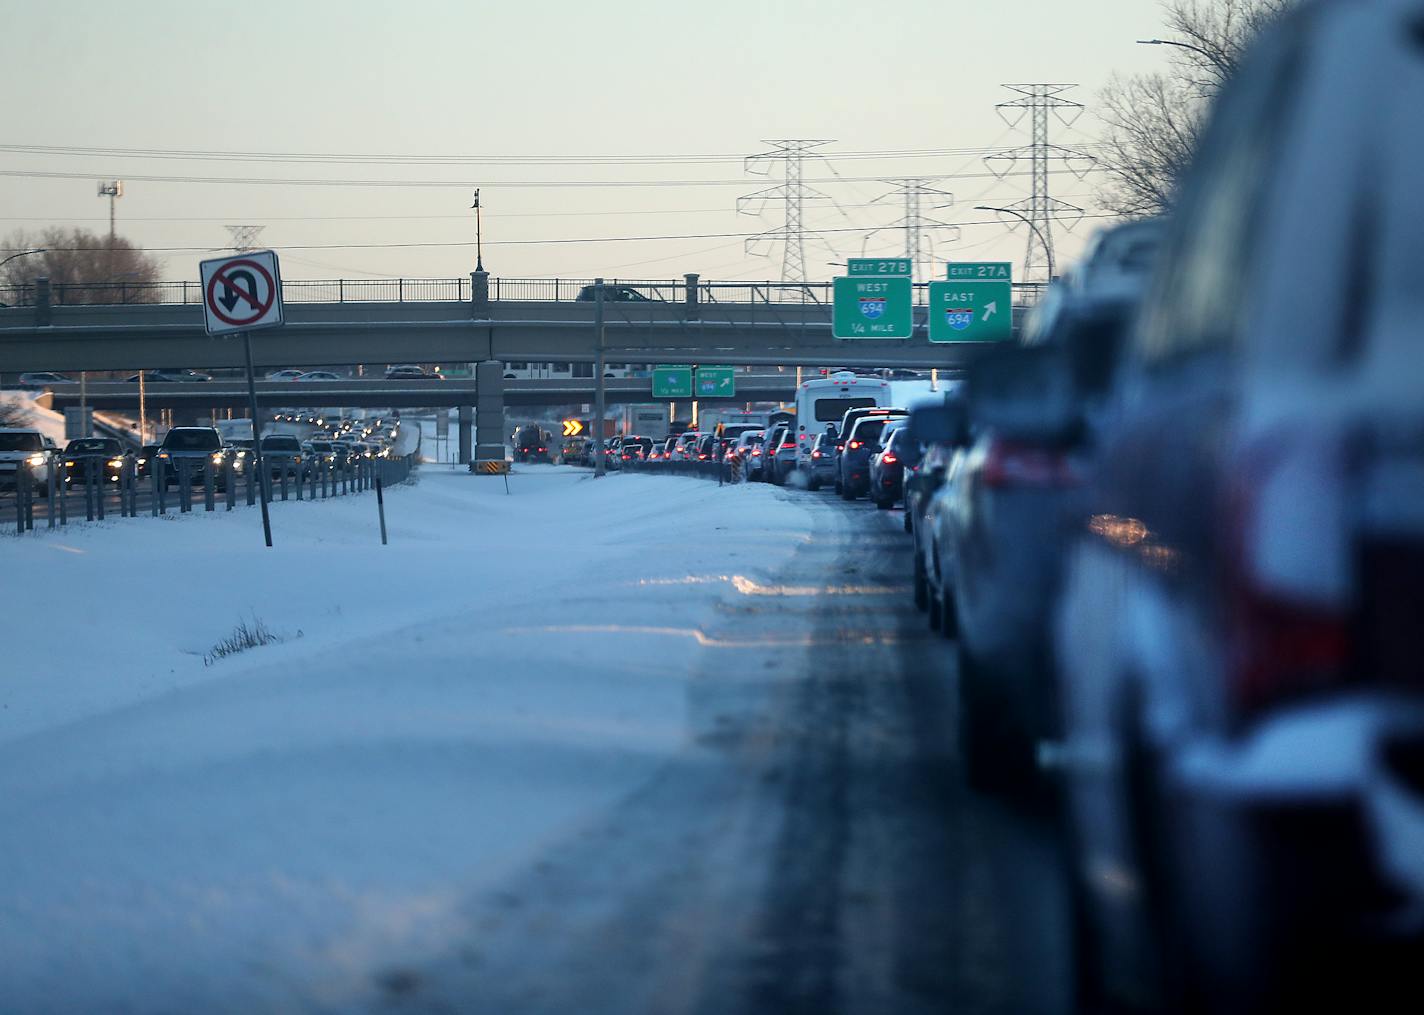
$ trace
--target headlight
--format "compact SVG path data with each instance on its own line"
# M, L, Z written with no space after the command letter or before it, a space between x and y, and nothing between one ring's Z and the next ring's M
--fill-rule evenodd
M27 463L32 466L39 466L44 464L45 460L42 454L37 453L29 456L27 460Z
M219 464L223 461L223 453L214 453L211 457L212 461Z
M143 465L147 464L147 458L140 458L136 461L138 465Z
M108 466L115 468L120 468L123 466L124 462L122 458L109 459Z
M75 461L71 460L66 460L65 464L67 467L71 467L75 465Z
M160 459L165 460L169 458L169 454L166 452L160 452L157 457ZM67 464L73 464L72 462Z

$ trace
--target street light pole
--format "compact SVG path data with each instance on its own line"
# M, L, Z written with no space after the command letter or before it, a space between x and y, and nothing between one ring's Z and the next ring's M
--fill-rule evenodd
M36 249L19 252L0 260L0 267L16 259L33 255L47 253L47 248L36 248Z
M1223 78L1229 77L1232 73L1234 68L1222 60L1218 54L1214 54L1196 45L1172 40L1148 39L1146 40L1136 40L1139 45L1165 45L1185 49L1196 53L1202 56L1216 68Z
M975 210L979 210L1013 215L1027 224L1034 231L1044 249L1047 259L1049 278L1051 282L1056 276L1053 253L1043 234L1032 220L1014 209L985 206L975 206Z
M476 272L484 272L482 261L482 233L480 190L477 188L474 192L474 202L472 207L476 212L477 242L477 259Z

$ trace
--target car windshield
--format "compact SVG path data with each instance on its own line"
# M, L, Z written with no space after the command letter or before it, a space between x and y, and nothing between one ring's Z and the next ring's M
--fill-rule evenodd
M262 447L264 451L269 450L288 452L300 452L300 441L294 436L275 435L268 437L264 437L262 441Z
M38 451L42 449L43 445L41 434L36 433L0 433L0 451Z
M217 431L204 428L180 428L169 431L163 442L164 449L172 451L214 451L221 449L221 439Z
M118 440L110 438L85 438L71 441L66 449L66 455L89 454L100 454L109 455L121 453L121 446Z

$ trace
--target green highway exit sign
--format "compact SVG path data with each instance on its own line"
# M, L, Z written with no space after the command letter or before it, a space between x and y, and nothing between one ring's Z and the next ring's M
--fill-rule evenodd
M912 285L909 276L858 276L834 278L832 334L836 339L909 339L913 334Z
M905 258L850 258L847 263L848 276L903 276L908 277L912 275L912 265L910 260Z
M735 395L735 381L734 368L727 366L702 366L697 369L696 378L696 390L698 397L730 397Z
M929 340L936 343L1009 341L1012 337L1011 283L1005 281L960 281L932 282L929 286Z
M652 372L652 398L683 399L691 398L693 393L692 370L688 368L655 368Z
M1012 281L1012 266L1010 262L952 262L948 264L947 277L948 281L975 280Z

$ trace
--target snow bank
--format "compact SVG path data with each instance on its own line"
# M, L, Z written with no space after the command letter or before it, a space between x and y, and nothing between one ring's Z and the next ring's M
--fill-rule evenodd
M263 549L257 511L118 520L0 541L0 566L25 579L0 616L8 663L0 680L0 908L0 994L16 1010L253 1010L347 1004L365 991L376 968L442 948L461 901L642 784L685 740L685 702L702 620L736 589L712 574L771 579L808 527L804 510L769 486L719 488L698 480L622 475L597 480L572 469L531 466L502 481L428 466L416 485L387 493L390 546L380 546L374 497L273 505L274 550ZM204 656L242 620L258 619L285 640L205 664Z

